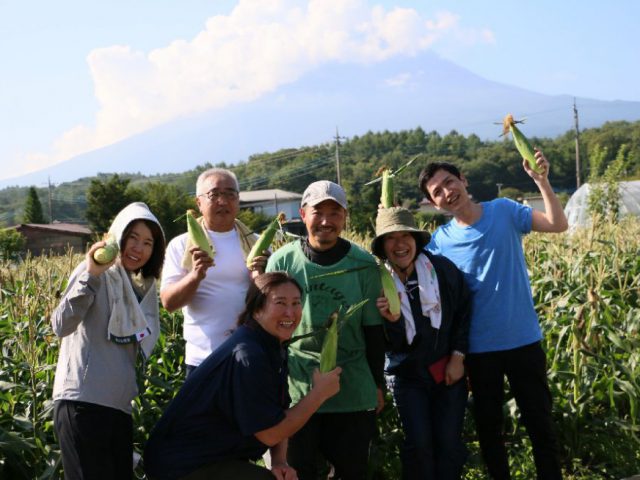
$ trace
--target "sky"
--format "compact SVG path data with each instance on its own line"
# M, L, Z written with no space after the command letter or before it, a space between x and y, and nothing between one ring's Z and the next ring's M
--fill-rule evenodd
M72 157L119 141L172 120L219 108L234 102L250 102L330 62L369 63L430 50L485 78L547 94L563 94L605 100L640 101L640 2L633 0L539 0L525 2L442 0L111 0L107 2L91 0L0 0L0 180L36 171Z

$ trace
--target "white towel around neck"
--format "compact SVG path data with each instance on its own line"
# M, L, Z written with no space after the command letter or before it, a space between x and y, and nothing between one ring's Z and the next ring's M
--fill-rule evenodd
M423 315L428 316L433 328L439 329L441 325L442 314L438 281L436 272L432 264L428 258L424 253L420 253L417 257L414 263L414 267L417 273L419 297ZM390 272L393 278L397 288L401 295L401 311L405 321L405 331L408 344L411 344L416 333L416 329L407 292L403 283L388 262L384 264Z
M108 326L107 338L115 343L124 344L138 342L145 360L149 357L159 336L159 309L154 278L145 279L145 290L143 299L139 303L127 271L117 262L105 272L108 300L111 307L111 313Z

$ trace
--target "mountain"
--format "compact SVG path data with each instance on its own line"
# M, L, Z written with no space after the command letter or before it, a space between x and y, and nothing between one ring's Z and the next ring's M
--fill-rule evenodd
M374 64L329 64L250 103L236 104L223 109L173 121L115 144L84 154L40 171L0 182L0 188L12 185L42 185L48 178L57 183L108 172L153 174L184 171L207 162L232 164L245 160L252 154L331 142L338 127L340 135L350 137L364 134L368 131L398 131L421 127L426 131L436 130L443 135L454 130L466 135L474 133L483 139L497 138L502 130L492 122L499 122L506 113L513 113L516 118L527 117L527 122L522 128L527 136L555 137L573 128L573 97L569 95L545 95L485 79L430 52L409 58L396 58ZM611 101L577 98L581 129L597 127L608 121L640 119L640 102Z

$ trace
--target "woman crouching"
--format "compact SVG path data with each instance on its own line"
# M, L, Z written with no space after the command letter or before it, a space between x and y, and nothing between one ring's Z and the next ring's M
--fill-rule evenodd
M297 474L286 462L287 438L301 428L322 403L339 391L339 367L325 374L314 372L312 391L293 407L289 408L287 354L286 345L300 321L302 312L302 292L298 283L285 272L271 272L258 276L247 292L245 310L239 317L239 326L228 340L215 351L190 375L153 430L145 450L144 461L146 473L151 480L196 479L268 479L295 480ZM263 455L270 448L272 471L251 463Z

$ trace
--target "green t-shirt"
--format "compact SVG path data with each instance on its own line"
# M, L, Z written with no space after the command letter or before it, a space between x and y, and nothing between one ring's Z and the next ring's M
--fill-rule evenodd
M382 324L382 319L376 306L376 299L380 294L381 286L378 268L372 255L352 243L347 255L337 263L329 266L322 266L309 261L304 254L299 240L281 247L270 257L266 271L286 271L302 285L304 306L301 322L294 335L300 335L324 327L330 314L342 305L345 312L348 307L368 298L367 303L348 319L339 332L337 363L342 369L339 393L325 402L318 412L348 412L368 410L376 407L377 398L374 380L367 362L363 326ZM319 357L324 337L323 333L295 342L289 348L289 389L293 403L297 403L311 388L313 371L319 367ZM370 267L344 274L313 279L314 276L364 266Z

